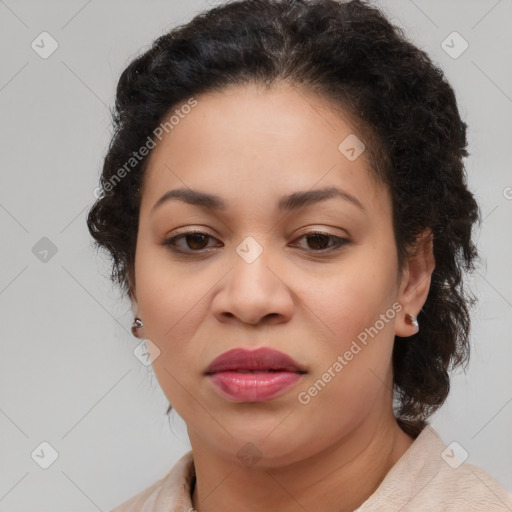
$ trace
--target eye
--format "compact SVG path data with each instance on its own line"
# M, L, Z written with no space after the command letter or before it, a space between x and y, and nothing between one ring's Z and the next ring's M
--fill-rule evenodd
M336 236L331 234L318 231L311 231L301 236L298 240L304 239L308 240L308 246L316 248L311 252L329 252L341 248L341 246L345 245L349 243L348 239ZM330 243L328 241L334 241L334 243L330 245L325 245Z
M214 239L212 236L206 233L198 231L189 231L170 238L164 241L164 245L169 246L173 251L185 253L192 252L199 252L205 249L208 241L208 239ZM179 246L178 243L184 241L188 247ZM186 249L192 249L190 251Z

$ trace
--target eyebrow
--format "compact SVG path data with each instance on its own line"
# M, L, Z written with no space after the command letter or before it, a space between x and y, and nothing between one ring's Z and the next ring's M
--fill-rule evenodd
M278 203L278 207L280 211L294 211L309 205L333 198L339 198L351 203L366 213L366 210L360 201L353 195L343 190L336 187L328 187L326 188L295 192L281 197ZM161 205L171 200L179 200L192 205L214 210L227 210L227 203L220 196L191 189L174 189L167 192L161 197L156 202L151 209L151 213Z

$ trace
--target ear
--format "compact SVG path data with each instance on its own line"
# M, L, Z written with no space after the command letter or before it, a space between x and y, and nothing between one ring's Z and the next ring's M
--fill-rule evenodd
M402 337L408 337L418 332L419 328L406 322L405 318L408 313L417 316L425 303L430 289L431 279L432 273L435 267L435 260L433 252L433 236L430 229L426 228L417 238L414 247L410 250L410 255L403 271L397 300L403 307L395 322L395 335Z

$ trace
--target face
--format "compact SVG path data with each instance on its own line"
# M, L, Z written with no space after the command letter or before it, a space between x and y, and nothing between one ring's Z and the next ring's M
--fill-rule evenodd
M318 452L345 438L362 424L375 425L390 417L392 380L391 363L400 279L397 275L397 257L392 224L391 198L387 190L374 181L364 152L357 158L353 127L314 96L280 84L269 92L252 86L239 86L196 98L197 104L163 137L151 155L144 182L135 263L134 309L144 322L144 337L149 339L154 370L165 395L187 425L191 440L231 458L249 441L278 463L295 461ZM232 399L221 392L204 372L218 355L240 346L249 350L266 347L288 354L306 370L282 393L268 400ZM156 204L163 195L178 188L218 196L225 205L222 209L212 202L200 204L174 197ZM285 196L333 187L342 192L320 200L282 202Z

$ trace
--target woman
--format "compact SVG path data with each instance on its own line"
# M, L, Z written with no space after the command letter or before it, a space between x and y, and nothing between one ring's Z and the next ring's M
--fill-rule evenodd
M192 448L161 480L117 507L115 511L243 511L512 510L512 495L482 469L462 462L427 421L444 402L449 390L449 369L468 361L471 296L464 292L463 271L472 271L477 254L471 233L480 211L466 184L463 157L467 156L466 126L459 115L454 93L438 68L375 8L364 2L241 0L216 7L158 39L124 71L118 83L114 122L116 130L104 164L98 200L87 217L92 237L113 256L112 276L130 298L135 316L132 333L146 341L155 374L171 405L186 422Z

